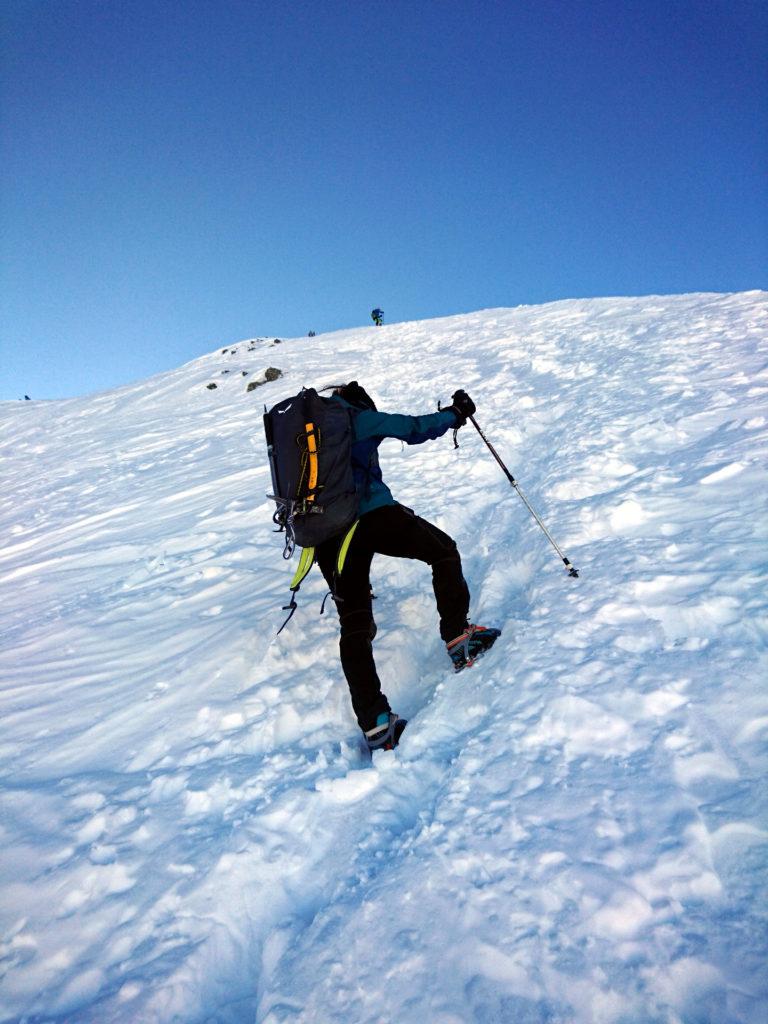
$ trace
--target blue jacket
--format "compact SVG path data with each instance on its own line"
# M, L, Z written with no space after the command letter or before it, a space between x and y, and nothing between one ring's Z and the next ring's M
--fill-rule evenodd
M412 416L384 413L366 409L362 410L355 408L338 396L333 396L334 400L340 402L351 410L353 435L352 452L353 470L359 503L358 517L381 506L397 504L383 479L378 459L378 446L385 437L400 439L411 445L438 438L457 424L456 413L447 410L420 416Z

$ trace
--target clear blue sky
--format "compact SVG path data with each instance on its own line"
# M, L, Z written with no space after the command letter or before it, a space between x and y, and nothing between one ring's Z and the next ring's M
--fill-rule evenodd
M291 336L370 323L370 309L381 306L389 322L572 297L765 288L768 263L768 6L761 0L503 0L329 0L291 4L245 0L3 0L1 61L2 315L0 398L72 396L127 383L249 336Z

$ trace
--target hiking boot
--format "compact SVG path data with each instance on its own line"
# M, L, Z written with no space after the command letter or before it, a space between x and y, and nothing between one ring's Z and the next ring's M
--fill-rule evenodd
M399 718L395 713L379 713L376 724L373 728L364 732L367 744L370 751L382 749L390 750L397 746L401 735L406 725L406 720Z
M499 629L468 624L465 631L459 636L446 644L449 655L453 663L455 672L459 672L467 667L471 667L478 658L489 649L501 634Z

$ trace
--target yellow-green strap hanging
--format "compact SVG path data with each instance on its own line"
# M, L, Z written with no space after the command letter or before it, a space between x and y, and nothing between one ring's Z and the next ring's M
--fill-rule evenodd
M294 591L298 589L300 585L311 569L314 562L315 547L303 548L300 557L298 566L290 585L290 590Z
M359 523L357 519L352 525L345 535L340 546L337 558L336 570L337 574L341 574L352 538Z
M298 566L290 585L290 591L296 591L310 571L314 563L315 553L315 547L302 548ZM342 572L349 547L358 524L360 520L356 520L345 535L340 546L337 558L336 569L338 575Z

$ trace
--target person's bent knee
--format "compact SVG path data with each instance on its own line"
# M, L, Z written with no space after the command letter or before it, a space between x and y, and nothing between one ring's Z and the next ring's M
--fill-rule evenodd
M443 552L440 556L431 561L431 565L433 569L455 566L461 567L461 557L455 542L452 542L452 548Z
M427 546L426 559L430 564L434 565L443 560L448 559L454 559L459 557L458 547L454 539L443 531L431 524L427 523L428 528L427 533L431 542Z
M363 609L346 613L340 617L340 641L357 636L364 635L371 641L376 637L377 628L371 612L367 609Z

